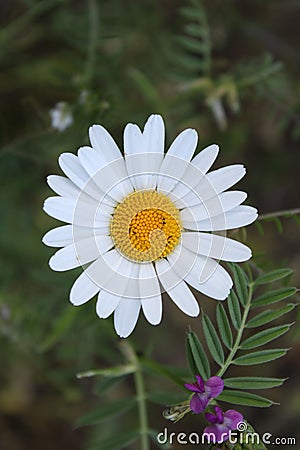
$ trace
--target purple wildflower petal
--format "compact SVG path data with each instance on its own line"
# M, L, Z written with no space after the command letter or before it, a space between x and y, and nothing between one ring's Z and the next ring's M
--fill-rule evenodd
M202 391L201 391L196 383L188 383L184 384L185 388L193 392L204 392Z
M215 406L214 408L216 416L218 420L218 424L219 422L220 424L224 422L223 413L222 409L218 406Z
M212 424L214 425L207 426L204 430L204 434L205 434L207 438L209 443L221 443L229 439L229 429L225 426L222 424Z
M224 423L226 426L232 430L236 430L239 423L243 421L243 415L237 411L233 410L227 410L224 414Z
M215 398L219 396L223 390L224 388L224 382L221 378L217 376L213 376L206 381L205 386L205 392L208 394L209 398Z
M222 424L224 421L223 417L223 413L222 409L218 406L215 406L214 408L215 414L210 413L206 413L205 416L208 421L213 424L220 423L218 424Z
M206 408L208 404L209 400L206 395L205 393L201 394L199 393L195 393L197 394L194 394L190 402L190 407L193 412L197 414L198 414L204 411Z
M208 422L211 422L209 423L214 424L218 422L218 419L216 415L211 413L205 413L205 416Z
M196 375L197 384L201 392L204 392L205 390L205 383L203 379L200 375Z

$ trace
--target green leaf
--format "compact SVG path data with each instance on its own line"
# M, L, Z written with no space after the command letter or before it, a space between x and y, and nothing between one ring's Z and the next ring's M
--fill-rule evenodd
M131 409L136 403L136 399L134 397L130 397L113 403L103 405L100 407L90 412L79 418L78 423L77 421L77 426L83 426L95 424L100 422L108 418L113 417L119 414L121 414Z
M183 382L182 378L187 376L187 370L181 370L180 368L161 364L149 358L143 357L139 360L144 369L148 370L161 376L168 378L178 385L182 387L183 386Z
M155 391L157 392L152 392L147 394L147 399L152 402L160 405L167 406L171 406L179 403L186 399L186 394L182 392L168 391Z
M246 392L242 391L229 390L225 390L218 396L218 400L233 404L239 405L259 407L268 407L275 403L274 402L264 397L259 396L259 395Z
M241 267L236 264L232 264L233 271L233 275L235 287L238 297L242 305L245 305L247 301L248 295L248 283L246 275L242 269L241 268Z
M188 23L184 28L187 34L196 38L203 39L207 40L208 38L209 37L207 28L194 23Z
M187 338L187 356L190 367L194 375L198 374L201 375L204 380L207 380L210 376L210 368L208 359L206 354L201 344L197 335L193 331L189 331Z
M277 378L261 377L234 377L232 378L228 378L224 379L224 383L225 387L237 389L247 389L245 390L254 389L266 389L276 387L282 385L286 379Z
M279 233L279 234L283 234L283 226L281 221L279 217L274 217L273 219L275 223L277 229Z
M193 38L184 36L178 36L176 39L177 42L188 50L196 54L202 53L202 50L203 46L202 42Z
M202 317L202 324L205 336L209 350L214 360L215 360L221 367L224 362L224 354L222 346L216 331L210 319L207 315L203 314Z
M67 307L59 316L57 320L54 323L53 329L51 331L46 337L46 338L39 348L41 352L47 351L49 349L59 341L65 333L66 333L73 323L78 312L76 308Z
M97 381L94 386L93 391L96 395L103 395L103 393L112 389L115 389L116 386L123 381L123 377L101 377L97 379Z
M237 365L248 366L252 365L265 363L279 358L285 355L289 349L266 349L268 350L263 350L255 352L252 352L245 355L240 356L233 360L233 364Z
M251 336L241 343L240 349L246 350L255 348L261 346L274 340L286 333L290 328L292 324L284 324L286 325L277 326L261 331Z
M128 432L120 432L114 433L113 437L97 440L94 444L87 448L87 450L119 450L127 447L139 438L139 430L136 430Z
M227 303L231 319L235 329L239 330L239 329L241 325L241 314L240 305L237 297L234 291L232 289L228 297Z
M219 302L217 305L217 309L216 316L220 334L223 341L225 345L228 349L232 349L232 344L233 342L231 329L229 323L229 322L225 309L221 303Z
M256 220L255 223L256 226L261 236L264 236L264 230L260 222Z
M183 67L187 70L194 71L198 70L201 65L201 59L198 57L193 56L186 54L174 54L173 57L174 61Z
M286 314L294 309L297 305L297 304L290 303L284 307L276 310L267 310L253 317L246 325L247 328L251 328L258 327L262 325L266 324Z
M252 307L257 307L264 306L266 305L275 303L280 301L293 295L298 291L295 287L286 287L288 288L283 288L265 293L256 298L252 303Z
M293 274L293 270L288 268L284 268L286 269L278 269L260 276L255 280L254 285L259 285L273 282L291 275Z
M119 377L133 373L136 371L136 367L132 364L128 364L126 365L116 366L111 368L103 369L99 369L91 370L77 374L77 378L83 378L97 376L102 375L100 376L111 377Z
M183 16L187 19L192 20L198 19L199 20L203 19L204 14L203 9L199 4L197 8L195 7L185 6L180 8L179 10L182 15Z

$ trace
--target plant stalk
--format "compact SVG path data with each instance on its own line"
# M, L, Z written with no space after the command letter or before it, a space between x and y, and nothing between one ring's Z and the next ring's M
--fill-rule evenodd
M241 325L238 331L235 342L230 352L223 365L217 374L217 376L218 376L222 377L232 362L239 347L242 337L247 320L249 312L251 305L253 290L253 283L249 283L249 291L247 300L243 314L242 319Z

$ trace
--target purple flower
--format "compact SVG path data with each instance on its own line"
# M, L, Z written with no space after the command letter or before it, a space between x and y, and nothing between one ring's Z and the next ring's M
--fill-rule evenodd
M243 421L243 415L237 411L233 410L228 410L224 413L219 406L214 406L215 414L209 413L204 414L206 418L212 425L207 426L204 430L204 433L208 439L210 443L221 443L229 439L230 431L236 430L239 423Z
M209 403L210 399L215 398L222 392L224 387L224 383L222 379L218 376L214 376L210 378L205 382L200 375L196 375L196 382L191 384L185 384L186 388L194 393L193 397L191 398L190 405L191 410L195 413L198 414L204 411Z

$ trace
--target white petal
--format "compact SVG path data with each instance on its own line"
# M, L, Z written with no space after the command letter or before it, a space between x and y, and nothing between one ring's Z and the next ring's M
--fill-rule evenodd
M50 197L45 200L43 208L46 213L50 216L62 221L72 223L74 211L76 203L76 199L67 198L61 197Z
M186 314L190 316L194 317L198 315L200 311L199 306L195 298L190 290L184 281L175 272L172 268L167 260L163 259L156 261L155 265L159 279L164 288L175 304Z
M105 128L100 125L94 125L89 128L89 133L90 139L92 146L108 163L122 157L122 155L117 145L112 137Z
M173 269L178 275L183 276L186 282L199 291L208 296L219 300L223 300L227 297L232 286L232 281L228 273L215 260L200 255L196 255L184 248L183 248L179 255L170 254L168 258Z
M180 198L185 197L188 193L189 195L186 199L185 203L189 204L190 198L194 189L199 183L202 178L210 168L213 163L217 157L219 149L217 145L211 145L203 150L197 155L192 160L181 178L180 183L175 186L173 192L176 196Z
M258 215L256 209L252 207L244 205L242 205L235 208L220 215L201 221L195 222L194 224L190 223L189 227L191 230L204 231L214 231L227 230L237 228L248 225L255 221Z
M47 232L42 239L42 242L46 245L52 247L63 247L69 245L73 243L73 238L72 225L64 225L66 226L61 226L53 229Z
M115 310L119 303L121 299L122 298L104 290L99 291L98 299L96 305L96 312L99 317L104 319L110 316Z
M55 175L51 175L47 177L47 182L50 188L56 193L64 197L75 198L80 194L80 189L69 179L62 176Z
M102 169L96 172L93 176L93 180L96 185L100 188L102 192L106 194L113 199L118 202L122 201L125 196L132 192L133 187L129 179L128 175L123 158L120 158L103 167Z
M158 115L151 115L145 124L140 143L143 154L143 163L139 168L138 173L143 173L143 175L136 179L135 183L139 183L138 189L155 189L157 182L157 173L162 162L164 153L165 131L164 123L162 117ZM151 154L156 154L156 157L150 159ZM155 172L152 174L146 174L148 172Z
M202 270L199 283L197 279L199 273L196 264L186 278L187 283L188 283L196 289L202 293L212 298L219 300L225 300L228 296L233 285L233 283L230 276L225 269L212 259L208 258L205 262L205 264ZM206 281L202 281L203 278Z
M198 140L198 136L196 131L192 129L187 129L178 135L172 144L165 157L161 166L157 186L159 191L170 192L182 177L188 166L188 164L192 157L196 148Z
M244 176L246 172L245 168L241 165L233 165L231 166L227 166L217 170L209 173L201 177L196 185L185 194L181 192L182 198L186 205L193 206L199 203L204 202L214 197L218 194L224 191L236 183Z
M120 265L123 258L115 250L111 250L103 255L102 255L87 268L77 279L73 285L70 294L70 301L75 305L80 305L86 302L107 285Z
M121 300L122 299L136 300L139 301L139 287L138 276L139 264L130 262L124 258L121 258L120 263L116 270L112 275L110 282L106 284L106 288L100 291L96 307L96 311L99 317L104 318L108 317L116 308ZM118 282L122 276L122 283ZM112 291L106 290L108 289L112 289Z
M113 247L113 242L109 236L94 237L94 236L79 241L68 246L60 250L53 255L50 259L49 264L52 269L58 271L63 271L72 269L83 265L93 261L101 255L109 250Z
M135 327L137 322L141 306L140 300L134 299L122 298L116 308L114 315L114 325L117 333L120 337L125 338L129 336Z
M78 306L83 304L87 302L99 292L100 288L98 284L94 282L92 278L84 271L76 280L71 289L70 294L70 301L73 305ZM97 262L96 260L90 267Z
M145 153L141 152L125 156L126 160L127 170L130 177L130 180L136 190L151 189L155 189L157 182L157 174L161 166L163 159L163 154L159 153Z
M181 212L181 216L183 223L183 225L189 228L189 223L201 220L205 220L224 213L227 211L232 209L239 205L247 198L247 194L243 192L239 191L228 191L215 196L208 200L200 204L193 206L189 208L184 208Z
M82 189L89 179L90 178L87 172L83 168L80 163L79 159L73 154L69 153L64 153L59 156L58 162L61 168L65 175L72 180L75 185Z
M245 245L232 239L221 236L206 233L188 232L184 232L182 235L182 245L192 252L218 259L226 261L239 262L245 261L251 258L251 249Z
M204 149L200 152L192 159L191 164L192 164L198 168L198 170L204 174L208 173L207 172L215 161L218 155L219 151L219 146L215 144L212 144Z
M243 165L237 165L231 165L221 168L209 173L207 176L214 186L216 191L219 193L224 191L232 186L238 182L245 175L246 171Z
M153 325L157 325L161 321L162 313L162 304L161 293L159 284L157 276L152 263L149 263L140 265L139 278L140 294L142 306L143 311L145 316L149 323Z
M84 190L87 194L96 199L100 198L99 197L99 191L91 179L88 173L84 169L80 163L79 159L73 154L69 153L64 153L60 155L58 162L62 170L66 175L80 190Z
M142 133L140 129L137 125L130 123L126 125L124 132L124 147L125 159L127 155L130 155L142 153L146 152L144 151L142 144Z
M99 170L106 165L107 165L107 163L102 155L91 147L85 146L86 147L81 147L78 151L78 157L83 167L90 176L92 176Z
M50 197L45 200L43 208L47 214L59 220L69 223L73 223L76 227L75 231L78 231L77 227L87 227L95 229L95 234L100 235L105 234L109 234L109 228L111 219L111 215L106 211L104 205L99 206L99 204L90 198L90 200L86 203L86 196L80 195L79 199L75 199L60 197Z
M150 116L145 125L143 133L143 138L142 142L143 148L143 152L150 153L155 152L164 154L165 130L164 123L162 117L155 114Z

